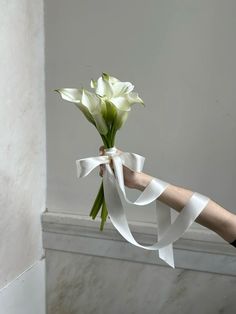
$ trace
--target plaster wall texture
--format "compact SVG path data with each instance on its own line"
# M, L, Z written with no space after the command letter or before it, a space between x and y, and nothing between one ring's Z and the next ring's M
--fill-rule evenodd
M43 1L17 0L4 1L0 0L0 19L1 23L0 30L0 87L0 135L0 217L0 287L5 286L41 258L43 254L40 217L45 208L46 186L45 127L45 98L44 75L44 50Z

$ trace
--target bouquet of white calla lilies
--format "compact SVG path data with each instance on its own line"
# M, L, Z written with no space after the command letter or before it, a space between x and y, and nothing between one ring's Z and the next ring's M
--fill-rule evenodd
M142 100L137 93L133 92L134 85L129 82L123 82L105 73L96 80L92 79L90 85L94 92L91 92L83 88L79 89L73 88L63 88L55 90L60 94L63 99L73 103L82 111L87 120L95 126L102 138L105 148L110 148L114 146L116 133L123 125L127 119L132 105L136 103L144 104ZM95 219L101 207L101 221L100 230L102 230L108 214L105 202L103 190L103 183L102 183L90 213L90 216Z

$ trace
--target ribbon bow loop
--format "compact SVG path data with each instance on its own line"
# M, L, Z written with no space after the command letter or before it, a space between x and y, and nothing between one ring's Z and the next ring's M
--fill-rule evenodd
M121 163L121 164L127 167L131 170L138 172L142 171L145 159L143 156L137 154L126 152L118 152L118 151L115 147L111 147L113 148L105 149L105 154L102 156L91 157L82 159L76 161L77 167L77 175L79 178L87 176L93 170L100 165L105 164L109 164L111 160L115 160L119 159Z
M95 157L91 157L78 160L76 160L77 170L77 174L78 178L84 177L86 176L93 170L100 165L103 164L109 163L110 161L108 157L109 156L99 156Z

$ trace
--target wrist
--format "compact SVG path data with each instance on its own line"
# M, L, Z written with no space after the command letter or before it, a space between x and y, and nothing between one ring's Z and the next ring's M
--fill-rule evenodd
M141 191L143 191L151 181L153 178L153 177L147 174L140 172L142 173L137 173L136 184L135 183L135 188Z

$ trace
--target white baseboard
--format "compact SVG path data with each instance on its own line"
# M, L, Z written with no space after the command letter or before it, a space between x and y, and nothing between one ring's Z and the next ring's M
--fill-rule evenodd
M45 212L42 217L44 249L47 249L112 258L120 259L151 264L166 265L157 257L157 253L153 251L149 251L136 247L129 243L118 233L109 220L106 223L103 231L99 231L100 219L93 220L88 216L82 216L51 212ZM217 235L213 232L205 228L199 228L195 226L189 229L183 236L183 237L174 243L174 251L176 268L182 268L231 275L236 275L236 249L231 246ZM156 229L156 224L139 222L130 222L130 228L136 240L143 244L153 244L157 240Z
M45 296L45 261L44 259L37 262L25 271L14 280L8 284L4 287L0 289L0 314L46 314L45 303L46 305Z

